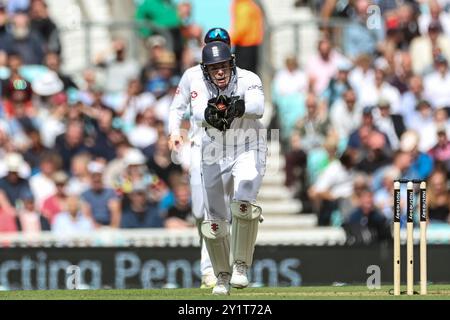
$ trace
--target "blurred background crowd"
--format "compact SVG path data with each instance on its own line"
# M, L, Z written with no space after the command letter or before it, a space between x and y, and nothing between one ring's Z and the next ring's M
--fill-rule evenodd
M205 29L194 18L192 5L189 1L135 0L133 10L137 34L142 44L144 60L131 56L128 38L114 37L107 51L98 53L78 74L65 73L63 56L68 56L59 31L44 0L0 0L0 232L51 230L57 234L88 232L97 228L189 228L194 226L190 210L188 142L182 159L174 164L167 145L167 125L169 107L183 72L200 61ZM320 17L315 26L319 36L314 52L300 63L298 51L285 56L285 65L263 74L261 52L265 31L271 28L262 12L267 11L266 1L235 0L227 2L228 12L221 13L228 21L238 65L256 72L265 80L266 96L274 108L270 128L280 128L282 148L285 157L286 185L294 198L301 200L303 213L317 213L319 226L344 226L351 236L362 237L361 226L370 230L373 237L382 239L390 236L389 226L392 218L393 180L399 178L423 179L428 182L428 202L430 223L449 223L448 171L450 163L450 69L450 2L446 0L418 1L380 1L358 0L292 1L291 8L308 7Z

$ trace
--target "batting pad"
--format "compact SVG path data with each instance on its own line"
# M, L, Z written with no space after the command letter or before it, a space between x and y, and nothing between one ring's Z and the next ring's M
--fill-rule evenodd
M231 268L229 262L230 248L229 227L229 223L223 220L207 220L202 222L201 229L214 271L215 275L218 276L220 272L225 272L231 274Z
M258 230L259 219L262 211L261 207L252 204L248 202L240 201L234 201L231 203L232 221L232 229L231 234L232 238L231 245L231 265L236 261L243 261L247 266L251 266L253 258L254 249Z

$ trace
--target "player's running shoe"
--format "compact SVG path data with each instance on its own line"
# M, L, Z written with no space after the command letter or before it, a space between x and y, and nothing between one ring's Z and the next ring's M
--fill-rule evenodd
M222 272L221 274L220 272L217 278L217 282L212 291L212 294L217 295L229 295L230 289L230 275L231 274Z
M247 276L247 266L244 262L238 261L236 261L233 266L233 271L230 283L232 287L237 288L246 288L249 284L249 282Z

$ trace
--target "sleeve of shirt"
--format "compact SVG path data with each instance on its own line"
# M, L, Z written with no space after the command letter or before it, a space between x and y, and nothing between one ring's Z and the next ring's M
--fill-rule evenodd
M262 83L259 77L255 74L249 74L247 84L248 84L247 88L245 92L245 109L244 118L251 119L258 119L262 118L264 111L264 95L263 90Z
M177 89L173 100L170 106L169 117L169 122L168 126L170 135L180 135L180 128L183 117L188 107L190 101L189 78L188 74L185 72L182 77L179 84Z

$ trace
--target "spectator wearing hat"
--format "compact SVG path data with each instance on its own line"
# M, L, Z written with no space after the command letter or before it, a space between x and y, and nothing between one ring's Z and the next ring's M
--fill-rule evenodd
M148 59L147 61L141 70L140 77L141 84L145 87L147 87L148 82L155 77L157 72L156 69L156 62L164 55L168 52L171 52L167 48L167 41L163 36L159 35L153 35L147 39L146 44L148 51Z
M89 189L82 193L81 198L83 203L82 210L87 217L91 217L97 227L105 226L109 226L113 228L117 228L120 226L121 212L121 202L113 189L104 186L103 179L103 173L105 166L102 162L96 161L91 161L88 166L88 170L91 176L91 183Z
M67 189L67 183L69 179L68 175L63 171L61 170L56 172L52 175L52 179L56 189L54 193L45 199L41 207L42 215L47 218L53 225L55 218L58 213L64 211L64 208L66 208L67 196L68 196Z
M344 92L350 88L350 85L348 77L349 73L352 68L352 64L348 61L343 60L338 63L337 70L337 74L331 78L325 91L322 93L321 98L325 100L328 106L332 107L335 102L341 98Z
M160 228L164 227L164 222L159 213L157 205L149 201L148 195L149 191L148 185L143 181L132 183L131 190L128 195L129 200L123 211L121 222L121 228Z
M424 98L428 100L434 108L448 108L450 111L450 90L447 89L450 87L450 72L447 58L443 55L438 55L435 60L435 71L431 73L424 77Z
M433 158L429 155L419 150L420 137L418 133L411 130L407 130L401 137L400 144L400 148L402 151L410 154L412 160L410 169L409 169L411 173L407 177L413 179L418 179L423 180L428 178L433 170L434 166Z
M399 145L400 137L406 130L403 119L402 115L392 113L391 109L390 102L386 100L380 100L376 109L374 117L376 127L385 134L388 138L390 147L395 150L398 149Z
M136 118L136 125L128 134L128 139L131 144L135 147L140 149L144 149L157 142L158 137L158 133L156 127L156 117L154 108L147 108L147 109L139 113Z
M354 66L350 72L348 78L349 78L349 82L351 86L355 91L358 97L360 96L361 86L365 83L375 83L375 72L372 66L372 56L367 54L362 54L355 58Z
M412 58L413 68L414 73L420 75L424 73L429 66L433 64L434 59L433 54L438 48L440 52L447 60L450 58L450 40L446 36L442 34L442 26L437 22L434 21L429 23L428 29L428 33L414 39L411 43L409 50Z
M39 167L40 167L40 172L32 176L29 181L31 189L35 197L36 205L37 203L38 208L41 208L43 201L51 195L55 193L56 187L52 177L55 172L61 169L62 164L62 160L60 156L54 152L50 152L42 156Z
M10 203L7 196L2 188L0 188L0 234L3 233L16 232L17 230L17 226L15 221L15 217L16 213L15 209Z
M30 170L28 166L24 160L21 154L17 153L7 153L4 159L4 164L5 164L7 173L6 176L0 179L0 189L4 191L9 202L11 207L15 207L17 202L20 198L20 194L27 192L32 193L27 179L22 178L28 175Z
M77 236L81 234L86 234L91 232L95 230L95 226L92 220L84 215L81 208L82 206L79 196L75 195L70 195L67 199L66 208L61 212L57 214L52 225L52 232L57 236L63 238L68 237L72 237Z
M36 204L35 199L32 193L26 191L20 195L21 206L19 210L17 210L16 223L18 231L20 231L26 234L37 234L43 231L50 231L50 226L49 222L46 217L41 214L37 208Z

